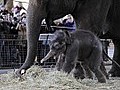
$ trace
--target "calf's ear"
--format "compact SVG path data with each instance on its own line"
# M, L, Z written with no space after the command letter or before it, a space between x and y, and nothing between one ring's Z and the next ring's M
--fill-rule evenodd
M71 44L72 41L70 32L65 30L66 38L66 42L67 44Z

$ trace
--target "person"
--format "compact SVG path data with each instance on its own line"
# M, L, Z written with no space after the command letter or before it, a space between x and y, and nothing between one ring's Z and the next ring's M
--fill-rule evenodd
M7 0L7 1L5 5L5 9L9 12L11 13L11 11L13 7L13 0Z
M71 31L75 31L75 26L76 28L75 23L75 22L71 14L66 15L63 19L63 23L62 21L63 26L70 28L67 30Z
M55 20L54 22L56 26L61 26L61 27L70 31L75 31L75 26L76 28L75 22L71 14L69 14L67 15L62 18Z
M63 19L61 17L60 19L54 20L53 23L54 26L63 26Z
M21 2L17 2L19 3L14 7L12 8L13 16L16 17L18 18L16 19L20 19L20 17L22 13L26 13L26 10L23 6Z

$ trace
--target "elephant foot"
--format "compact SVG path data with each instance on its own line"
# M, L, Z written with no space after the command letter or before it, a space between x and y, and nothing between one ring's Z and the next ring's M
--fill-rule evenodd
M92 79L94 78L93 75L86 75L87 78Z
M26 71L25 69L20 69L15 72L16 77L20 77L27 72Z
M106 83L106 77L102 72L99 67L95 67L97 68L91 69L94 73L98 80L98 82L102 83Z
M74 68L74 64L70 62L66 62L68 63L64 63L62 69L62 71L69 74L72 70Z
M89 68L87 68L85 69L86 75L86 77L90 79L93 79L94 77L93 73L92 72Z
M77 79L84 79L85 77L85 73L84 69L80 63L77 63L73 72L73 76Z
M77 73L74 73L73 75L76 80L81 79L81 80L85 78L85 75L83 73L82 75Z
M100 71L96 72L95 73L95 74L98 80L98 82L102 83L106 83L106 78L102 72Z
M102 83L106 83L106 79L103 77L101 78L100 79L99 77L98 82Z
M63 68L59 65L57 63L55 67L57 71L59 71Z
M74 69L73 74L74 78L78 80L79 79L84 79L85 78L85 74L83 70L82 71L78 69Z
M89 67L86 63L82 62L82 65L85 71L86 77L90 79L93 79L94 75L93 77L93 72L91 71Z
M61 71L62 68L57 66L55 67L57 71Z

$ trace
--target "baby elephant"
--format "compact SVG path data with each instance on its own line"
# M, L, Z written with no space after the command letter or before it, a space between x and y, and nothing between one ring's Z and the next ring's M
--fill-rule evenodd
M102 45L99 39L92 32L83 30L79 30L71 33L67 31L59 30L54 33L54 36L51 42L50 43L50 50L46 56L41 60L41 64L42 63L48 59L53 56L56 56L58 58L57 67L58 65L58 70L62 69L65 72L69 74L72 70L74 67L74 77L77 78L84 78L84 71L85 71L90 74L91 74L91 70L94 73L98 80L98 82L104 83L106 82L106 78L104 74L106 74L106 72L104 69L103 72L102 72L100 67L103 67L102 49Z

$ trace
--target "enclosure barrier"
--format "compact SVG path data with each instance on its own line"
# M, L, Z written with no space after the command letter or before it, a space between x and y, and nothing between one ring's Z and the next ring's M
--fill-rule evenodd
M5 68L19 68L24 62L26 57L27 51L27 43L26 39L21 39L24 37L22 36L14 36L18 38L14 38L14 40L12 35L11 35L2 35L5 36L4 38L0 39L0 68L4 69ZM52 37L54 35L50 34L41 34L39 38L37 52L37 64L41 65L40 62L41 59L48 53L49 49L49 44L48 46L49 41ZM47 61L42 64L43 67L49 67L54 66L56 61L51 58L51 59Z
M14 35L7 35L1 34L0 37L0 69L3 68L1 69L8 68L19 68L25 61L25 60L27 53L27 42L25 38L26 38L26 36ZM46 34L44 33L48 30L46 30L46 25L42 25L42 30L38 42L37 50L37 54L35 64L41 65L43 67L54 67L56 63L56 61L52 58L51 58L43 63L44 64L40 64L40 60L48 53L49 49L49 41L52 39L53 35L53 34L47 32ZM71 30L74 28L67 27L55 26L50 27L54 29L58 30L57 29ZM107 54L108 52L108 44L109 46L108 42L111 40L102 39L102 41L105 46L104 49L105 47Z

